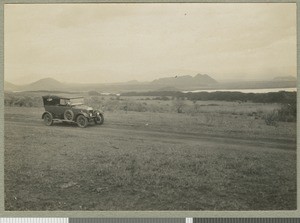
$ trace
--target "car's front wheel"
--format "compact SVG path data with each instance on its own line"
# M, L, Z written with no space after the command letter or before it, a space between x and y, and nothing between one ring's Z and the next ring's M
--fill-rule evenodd
M44 122L47 126L51 126L53 123L53 118L51 114L50 113L46 113L44 116Z
M85 128L88 124L88 119L83 115L79 115L76 120L78 126L82 128Z
M101 114L97 115L97 117L95 119L95 123L99 125L103 124L104 122L104 118L103 114Z

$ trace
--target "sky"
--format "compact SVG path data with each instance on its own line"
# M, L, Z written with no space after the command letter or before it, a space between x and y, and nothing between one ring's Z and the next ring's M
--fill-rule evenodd
M50 77L62 82L85 83L104 83L121 82L133 80L148 81L163 77L186 75L207 74L218 80L267 80L279 76L296 76L297 71L296 48L296 3L187 3L109 4L100 3L98 4L5 4L4 9L4 80L16 84L26 84L44 78Z

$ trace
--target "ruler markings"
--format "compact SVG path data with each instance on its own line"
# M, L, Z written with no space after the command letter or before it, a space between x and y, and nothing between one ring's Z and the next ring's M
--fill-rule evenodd
M186 223L186 219L184 218L70 218L69 221L69 223Z
M68 218L0 218L0 223L68 223Z
M190 217L186 218L0 218L0 223L300 223L300 218L193 218Z

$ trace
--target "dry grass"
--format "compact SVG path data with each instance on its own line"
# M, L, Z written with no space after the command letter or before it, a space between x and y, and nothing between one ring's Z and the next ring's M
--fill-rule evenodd
M197 101L193 102L188 100L181 101L181 103L178 103L178 100L154 100L154 98L146 97L123 97L119 98L115 97L108 97L86 97L86 103L94 107L103 109L105 111L126 111L148 112L171 113L177 113L178 104L182 105L182 112L186 114L190 114L192 115L202 113L211 113L211 112L224 114L243 115L256 115L260 118L260 115L268 113L276 109L280 108L280 104L269 104L259 103L245 102L241 103L237 102L215 101Z
M106 121L102 127L94 126L81 130L75 126L58 124L51 127L44 126L40 118L43 108L5 108L5 210L287 210L296 209L296 123L281 123L277 127L265 125L263 120L244 114L239 115L231 114L232 110L237 109L246 112L250 107L243 108L229 104L220 106L200 106L206 109L215 109L206 112L191 114L115 111L105 113ZM262 105L259 109L264 111L270 108ZM251 109L257 109L253 103ZM222 112L224 107L227 112Z

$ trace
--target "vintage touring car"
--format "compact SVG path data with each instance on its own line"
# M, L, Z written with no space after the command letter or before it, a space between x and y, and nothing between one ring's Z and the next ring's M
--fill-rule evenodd
M42 96L45 110L42 116L45 124L49 126L53 124L54 121L67 122L77 123L78 126L83 128L87 126L92 121L97 124L101 125L104 121L104 117L103 112L99 110L95 110L91 107L87 106L83 104L83 97L69 98L50 95Z

